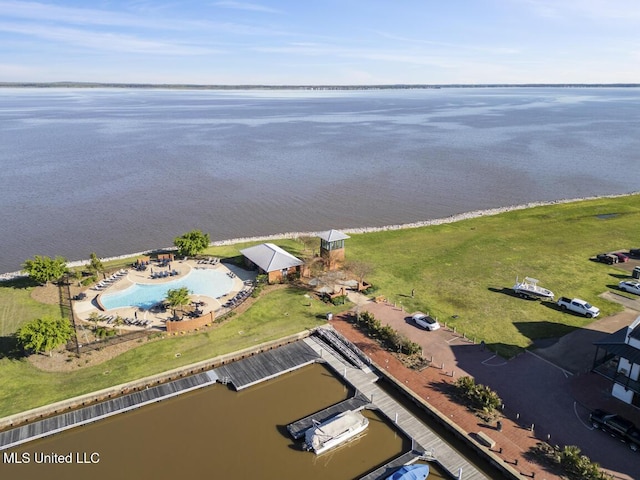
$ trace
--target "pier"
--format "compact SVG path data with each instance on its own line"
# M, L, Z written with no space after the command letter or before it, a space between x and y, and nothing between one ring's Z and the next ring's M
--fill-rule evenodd
M210 371L183 378L128 394L92 405L23 425L0 433L0 450L11 448L29 441L44 437L69 429L89 423L169 398L215 383L218 379L214 372Z
M354 396L301 419L288 425L287 429L292 437L296 440L302 438L307 430L312 427L314 421L322 423L330 418L346 411L356 411L361 409L370 404L370 400L357 390Z
M284 373L295 370L307 365L314 363L319 360L319 356L314 349L309 347L306 343L299 341L282 346L275 349L259 353L214 369L215 374L219 377L222 383L231 383L237 391L244 389L261 382L278 376Z
M321 355L327 364L343 377L345 381L368 398L372 404L370 408L376 408L396 425L398 429L410 438L414 446L413 450L416 456L420 456L427 452L432 456L438 464L456 479L461 471L463 480L487 480L486 476L478 470L423 423L374 383L379 379L377 375L373 372L347 366L334 356L322 353L323 343L317 342L313 336L302 340ZM376 478L381 478L400 460L396 459L378 469L381 476ZM364 477L368 480L374 480L375 471Z
M396 468L426 458L437 463L454 477L469 480L483 480L488 479L456 451L376 384L379 377L368 365L366 357L354 347L330 335L313 336L237 360L208 371L179 379L30 423L0 433L0 451L23 443L124 412L218 382L226 384L231 383L237 391L316 362L324 362L356 390L354 396L290 424L286 427L289 433L295 440L301 438L314 421L322 422L346 410L358 410L364 408L376 409L393 422L398 430L411 439L412 449L363 477L363 480L374 480L387 478Z

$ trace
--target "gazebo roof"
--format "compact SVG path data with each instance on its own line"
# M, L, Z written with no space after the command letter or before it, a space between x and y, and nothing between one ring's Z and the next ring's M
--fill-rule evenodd
M330 242L342 240L350 238L349 236L337 230L332 229L327 231L319 232L317 236L323 240Z
M302 265L304 262L274 244L268 243L265 243L241 250L241 253L252 262L266 272L281 270Z

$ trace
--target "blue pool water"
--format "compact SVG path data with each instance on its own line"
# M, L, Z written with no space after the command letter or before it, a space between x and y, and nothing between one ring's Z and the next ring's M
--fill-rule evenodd
M147 309L151 307L164 299L169 289L187 287L192 295L204 295L216 298L228 293L232 288L233 281L225 272L208 269L193 270L186 276L176 280L160 284L139 284L135 283L127 289L117 292L104 294L101 298L102 305L108 310L128 306L141 307Z

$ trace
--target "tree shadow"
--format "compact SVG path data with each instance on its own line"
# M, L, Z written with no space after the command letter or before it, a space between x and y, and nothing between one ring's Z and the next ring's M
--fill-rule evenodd
M10 280L0 282L0 287L12 288L17 289L23 289L35 287L40 286L40 284L27 276L28 277L21 277Z
M0 359L6 358L8 359L15 360L25 357L24 353L19 346L16 336L0 336Z

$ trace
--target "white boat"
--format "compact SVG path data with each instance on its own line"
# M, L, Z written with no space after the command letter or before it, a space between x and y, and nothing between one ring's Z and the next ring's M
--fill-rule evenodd
M542 299L549 299L553 300L554 296L553 292L538 285L539 280L529 277L525 277L521 283L517 278L513 288L514 292L521 297L525 298Z
M305 448L308 450L313 450L315 454L321 454L346 442L356 437L366 429L369 423L368 419L358 412L352 411L345 411L321 423L317 422L305 432Z

